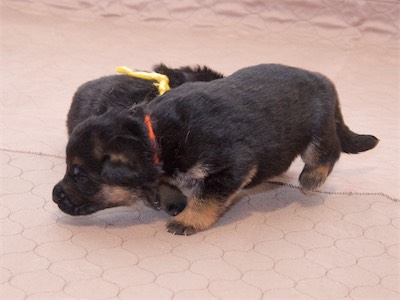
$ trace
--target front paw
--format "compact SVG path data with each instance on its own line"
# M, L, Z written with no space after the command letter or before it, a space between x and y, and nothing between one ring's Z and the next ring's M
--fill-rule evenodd
M168 222L167 227L167 231L173 234L182 235L187 235L185 236L191 235L197 232L197 231L193 226L189 226L185 225L178 221L172 220Z

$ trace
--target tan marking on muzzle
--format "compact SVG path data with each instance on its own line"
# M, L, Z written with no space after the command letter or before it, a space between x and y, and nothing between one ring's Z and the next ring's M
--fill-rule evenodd
M140 199L140 195L136 194L131 190L118 186L115 186L103 185L100 192L105 202L111 204L121 206L129 206L133 204L139 199Z

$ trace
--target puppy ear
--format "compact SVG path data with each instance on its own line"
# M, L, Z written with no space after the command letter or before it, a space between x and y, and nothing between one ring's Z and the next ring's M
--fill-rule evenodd
M198 66L200 65L193 67L186 66L175 70L183 73L186 82L195 81L201 81L208 82L217 79L223 78L225 76L224 75L211 69L206 66Z
M160 64L153 67L154 71L165 75L169 78L170 82L170 86L173 88L178 86L186 82L203 81L207 82L212 80L219 79L224 77L224 75L211 69L206 66L196 66L192 67L188 66L184 66L177 69L170 68L163 64Z
M106 182L110 184L127 184L131 183L138 177L138 173L133 169L129 166L121 161L116 160L116 161L111 160L107 159L103 164L101 175Z
M174 88L186 82L187 81L185 77L183 72L177 69L173 69L168 67L164 64L161 63L161 64L154 66L153 69L156 72L167 76L169 80L169 85L173 88Z

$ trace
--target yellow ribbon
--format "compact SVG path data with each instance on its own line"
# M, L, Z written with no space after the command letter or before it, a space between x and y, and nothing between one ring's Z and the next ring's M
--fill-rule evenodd
M169 84L169 80L167 76L159 73L153 72L142 72L134 71L124 66L116 67L116 71L119 73L128 75L137 78L148 80L153 80L159 82L153 84L158 88L160 95L162 95L166 92L170 90Z

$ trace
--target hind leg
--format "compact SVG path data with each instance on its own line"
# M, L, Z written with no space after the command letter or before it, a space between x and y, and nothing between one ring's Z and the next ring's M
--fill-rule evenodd
M317 139L310 143L309 145L302 155L302 159L306 163L300 175L299 180L304 192L313 191L323 184L333 168L340 155L340 143L336 135L332 137L322 140Z

